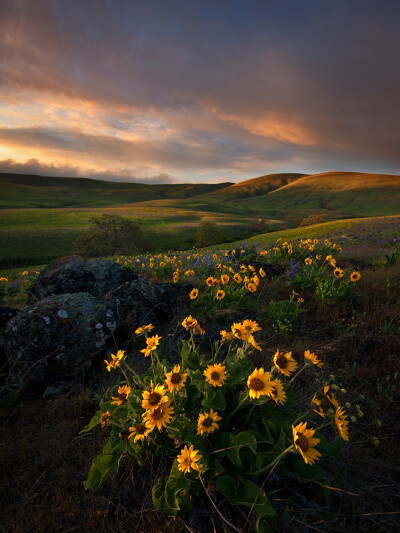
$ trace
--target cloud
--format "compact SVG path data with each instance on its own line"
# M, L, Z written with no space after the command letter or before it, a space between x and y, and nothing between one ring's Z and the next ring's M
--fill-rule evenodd
M22 163L17 162L12 159L8 159L0 161L0 173L6 173L51 176L58 177L83 177L96 179L106 181L129 182L152 184L160 184L177 183L174 178L165 173L144 178L140 178L132 175L128 169L122 169L118 172L106 170L100 172L93 169L83 169L79 167L75 167L70 165L61 165L52 163L48 164L41 162L37 159L32 158Z
M30 0L0 1L0 46L1 144L21 150L24 146L28 153L40 159L47 149L47 156L105 169L143 167L156 175L163 172L179 177L212 179L216 176L236 177L288 168L301 162L303 171L320 171L346 164L348 170L398 171L400 164L400 109L398 97L400 89L400 31L400 3L387 0L319 2L291 0L283 2L178 1L173 4L155 0L151 3L97 0L59 2Z

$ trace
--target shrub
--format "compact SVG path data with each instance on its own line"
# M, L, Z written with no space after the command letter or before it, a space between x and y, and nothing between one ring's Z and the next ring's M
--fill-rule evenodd
M302 219L299 223L300 228L301 227L308 226L312 225L319 224L326 222L326 216L322 214L312 214L307 217Z
M140 226L129 219L118 215L109 215L105 214L91 219L93 226L89 228L78 237L75 242L75 246L79 254L86 257L90 257L109 256L119 254L131 254L147 250L151 247L143 236Z
M190 510L192 503L191 495L200 492L204 486L213 484L219 494L233 505L247 507L254 516L256 533L274 532L276 521L276 511L267 491L266 480L274 469L279 477L294 476L306 482L313 481L325 486L330 484L323 465L317 463L321 456L339 457L341 448L340 439L349 440L347 414L331 391L329 383L322 382L319 369L324 364L308 349L300 366L290 352L278 350L270 362L270 370L254 368L247 355L258 346L253 335L261 329L256 322L249 320L233 324L230 331L221 331L222 341L216 343L213 354L203 355L195 342L195 336L205 334L195 318L188 316L181 325L190 332L190 340L183 340L179 363L175 365L159 357L158 352L161 336L148 336L154 325L141 326L135 334L145 336L144 357L151 355L152 365L143 376L137 375L128 364L125 352L121 350L106 361L107 370L122 369L123 379L115 395L101 402L100 409L82 432L88 431L98 424L110 430L103 452L93 460L85 488L96 491L108 477L117 474L121 460L126 455L132 455L145 470L154 456L161 455L170 465L170 473L164 487L160 479L153 478L152 501L158 510L171 515ZM308 406L301 410L292 386L295 378L308 367L309 376L315 375L314 385L307 393ZM339 436L328 441L321 429L330 425ZM216 362L219 352L225 352L225 356Z
M224 230L219 227L215 223L209 222L202 222L199 226L196 236L196 244L201 247L209 246L220 243L224 242L226 236Z

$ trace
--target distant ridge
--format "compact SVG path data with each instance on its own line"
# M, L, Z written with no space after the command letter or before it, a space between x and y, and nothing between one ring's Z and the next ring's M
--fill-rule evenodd
M163 199L185 199L196 195L208 193L231 185L231 182L212 184L192 184L188 183L170 184L155 184L102 181L88 178L54 177L22 174L0 173L0 208L8 208L31 207L35 208L50 207L104 207L121 204Z

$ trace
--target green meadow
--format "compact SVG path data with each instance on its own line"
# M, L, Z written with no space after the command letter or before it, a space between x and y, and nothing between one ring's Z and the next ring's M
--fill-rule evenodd
M356 218L377 217L400 215L400 177L376 174L332 172L310 176L299 174L273 174L251 179L235 184L173 184L151 185L135 183L102 182L90 179L45 177L5 174L0 175L0 268L8 268L45 263L60 255L75 253L74 241L89 226L92 216L100 214L119 214L127 217L139 224L154 251L191 248L195 245L195 236L200 222L212 221L224 228L227 242L249 237L252 222L264 217L270 230L291 230L296 224L294 219L314 214L323 215L331 222ZM266 239L273 238L267 234Z

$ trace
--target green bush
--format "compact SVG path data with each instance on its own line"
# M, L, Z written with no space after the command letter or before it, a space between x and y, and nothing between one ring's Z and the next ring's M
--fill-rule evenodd
M196 244L201 247L210 246L221 243L225 241L226 237L224 230L219 227L214 223L210 222L202 222L199 226L196 236Z
M85 257L94 257L116 255L128 255L148 250L151 248L143 236L141 228L135 223L129 219L118 215L109 215L105 214L91 219L93 226L84 231L75 241L75 246L78 253Z

